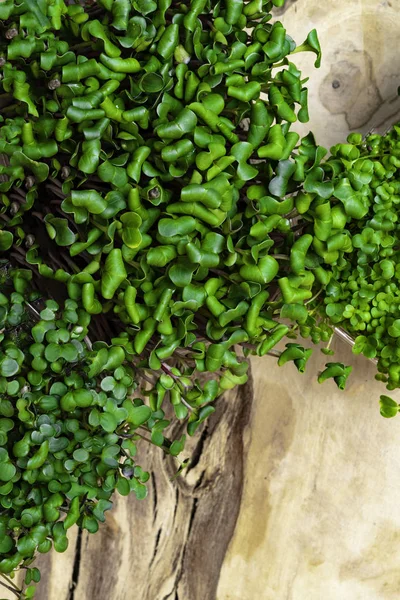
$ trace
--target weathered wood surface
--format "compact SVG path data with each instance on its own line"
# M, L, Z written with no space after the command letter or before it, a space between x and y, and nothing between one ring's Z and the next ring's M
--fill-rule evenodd
M95 536L85 533L73 536L68 551L62 555L51 554L39 557L37 564L43 573L38 600L172 600L195 599L204 600L215 598L221 569L230 542L233 535L240 508L244 478L244 464L246 453L244 442L254 396L251 381L247 385L229 394L219 402L214 419L204 426L187 449L193 460L184 477L171 481L177 465L152 446L141 448L139 463L155 473L149 484L149 498L140 502L133 498L116 498L115 507L107 516L106 522Z
M374 380L374 365L363 358L353 356L348 346L338 340L334 346L343 361L354 365L355 372L345 393L339 392L333 383L317 384L315 373L325 365L326 357L316 349L310 362L308 374L300 376L292 365L279 369L272 358L253 360L253 381L220 401L217 415L194 441L194 463L185 476L171 483L172 465L157 452L151 450L141 458L155 471L148 500L139 502L131 498L118 498L114 509L97 535L75 537L64 555L49 554L40 558L39 564L44 573L38 600L397 600L400 596L400 512L398 508L400 493L399 423L380 418L377 401L383 387Z
M325 363L327 358L316 350L305 375L301 376L290 365L279 370L273 359L254 359L252 381L240 390L230 393L219 404L217 413L193 441L194 460L190 470L178 480L170 481L172 466L156 449L144 448L141 455L143 465L155 471L146 501L119 497L100 532L94 536L71 531L69 549L62 555L51 553L38 559L43 574L37 600L398 600L400 596L400 451L399 421L380 418L377 401L384 388L373 380L374 366L365 359L352 356L349 348L340 340L335 344L340 359L356 367L345 395L330 382L319 386L314 375ZM396 92L399 81L398 41L400 1L356 0L292 0L280 17L299 44L313 26L319 31L325 59L320 71L312 70L312 55L296 55L296 63L310 75L310 124L303 127L303 133L312 128L325 147L344 139L350 129L383 128L400 117L400 105ZM2 590L0 597L13 598Z
M309 130L316 132L319 143L327 148L336 143L344 141L349 131L354 130L366 133L373 129L384 131L392 124L400 119L400 99L398 95L400 65L398 55L399 50L400 0L287 0L286 9L279 17L297 43L301 43L311 29L317 28L323 53L321 69L313 69L314 55L306 53L296 55L294 62L310 80L308 86L310 90L309 99L310 122L297 129L303 134L307 134Z
M239 519L221 572L217 600L397 600L400 596L400 568L398 560L400 548L400 512L397 508L400 488L399 424L380 417L376 404L383 387L373 380L375 366L365 359L353 356L344 342L338 341L334 346L343 361L354 366L356 371L345 393L338 392L333 383L319 385L311 374L322 368L328 358L316 350L308 374L300 377L292 366L284 370L259 359L253 362L254 392L253 410L248 432L250 440L247 446L245 476Z

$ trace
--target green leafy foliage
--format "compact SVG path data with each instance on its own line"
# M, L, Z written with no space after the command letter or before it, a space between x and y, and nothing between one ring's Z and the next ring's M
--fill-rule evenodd
M83 418L116 448L116 430L139 440L141 435L174 457L184 451L185 437L170 441L167 429L171 419L185 421L189 436L215 411L212 404L221 393L247 381L247 354L265 355L304 318L304 300L312 296L313 274L304 272L307 251L289 233L294 200L282 201L279 197L296 189L294 162L289 159L300 137L289 129L296 119L307 120L307 95L302 76L289 58L297 46L280 22L270 23L272 7L282 5L282 0L260 4L192 2L189 6L130 1L101 3L94 12L90 6L57 2L54 6L43 3L33 12L33 3L11 4L4 27L14 28L1 45L0 73L5 109L0 135L0 153L5 157L0 186L2 212L0 249L6 258L10 249L18 246L17 261L35 270L40 288L58 289L65 302L61 320L58 305L48 299L31 328L29 350L18 357L8 348L0 362L0 375L8 381L7 393L14 388L16 378L26 376L27 385L41 390L48 377L56 378L58 397L48 393L40 402L47 414L60 411L74 436ZM29 471L35 474L55 452L68 453L62 465L71 477L90 464L86 447L64 447L64 441L37 438L37 449L26 454L28 442L24 432L19 447ZM280 282L298 291L289 314L291 327L280 323L280 310L289 300L277 296ZM29 398L18 399L19 419L33 427ZM91 531L98 530L92 515L86 512L77 522ZM119 455L109 449L100 455L104 464L115 467ZM25 188L24 202L9 202L7 193ZM145 495L144 481L132 480L132 490L141 497ZM315 51L318 45L315 34L305 50ZM108 488L128 490L120 479ZM291 263L284 259L296 241ZM313 156L302 167L317 166ZM63 431L62 440L72 437Z
M87 338L91 319L73 300L67 300L63 307L53 300L43 300L37 292L32 291L26 270L2 268L0 363L0 502L2 509L0 520L0 571L6 576L20 566L27 567L37 552L47 552L52 544L58 552L64 552L68 545L67 530L75 523L91 532L97 531L99 522L105 521L104 512L112 507L112 494L117 490L125 495L132 491L140 500L146 496L146 482L150 476L137 463L135 457L138 443L144 438L162 447L163 451L175 459L184 449L186 435L172 441L165 430L171 424L161 406L167 390L178 408L181 404L177 384L177 369L171 369L170 374L161 373L150 396L150 405L145 403L146 391L137 385L142 379L140 366L135 365L133 350L124 337L113 339L111 345L100 342L90 343ZM204 390L196 384L194 398L204 393L204 402L214 399L217 391L206 384ZM26 584L37 580L37 571L29 571ZM198 423L205 417L200 407L197 419Z
M27 569L23 598L32 598L39 573L29 566L36 552L66 551L68 529L76 524L94 534L112 506L113 491L143 499L149 474L136 463L137 446L145 439L178 462L177 476L188 466L190 459L180 460L187 440L215 410L213 404L221 393L247 381L248 356L273 354L281 366L290 361L302 374L312 351L292 341L281 354L273 349L284 338L302 337L329 344L323 351L329 355L334 325L339 324L357 336L354 350L379 359L378 366L392 390L400 379L396 341L400 336L400 317L397 313L397 269L398 127L385 137L369 136L365 144L356 134L333 149L330 159L310 134L302 140L290 128L295 121L308 121L306 80L291 61L296 51L314 52L319 67L322 53L314 30L298 48L279 20L271 24L271 11L285 0L171 3L151 0L104 1L97 3L0 2L0 18L5 34L0 43L0 81L2 109L0 132L0 252L6 266L0 274L0 438L0 572L12 574L20 565ZM352 368L329 362L317 380L332 379L343 390ZM398 408L382 395L381 414L392 417ZM182 420L178 439L171 439L172 424Z
M40 4L39 17L32 16L30 3L21 11L11 2L9 18L17 32L4 45L1 85L10 102L0 132L0 150L10 163L0 168L6 180L0 184L3 193L29 181L29 200L23 204L4 202L4 214L13 216L2 225L0 250L6 252L17 239L24 262L36 267L40 275L66 285L70 299L92 316L107 314L126 325L130 346L150 366L182 349L190 360L191 374L208 369L203 355L209 343L225 344L216 365L225 372L225 381L245 378L241 362L233 358L228 341L235 332L260 355L267 351L278 327L279 306L266 298L256 311L252 301L267 284L287 280L301 271L307 253L293 249L293 271L276 256L288 253L294 240L283 235L291 229L286 210L275 209L281 196L297 187L292 178L297 165L289 158L300 137L289 128L307 108L302 75L288 58L297 48L281 22L270 23L272 7L283 2L246 5L228 0L225 5L196 3L171 7L155 2L104 3L94 18L89 7L57 3L57 10ZM52 346L36 360L58 364L60 349ZM315 31L308 37L303 49L321 54ZM307 278L296 301L300 303L311 295L312 277ZM206 336L197 333L199 318L208 320ZM20 242L18 235L29 229L29 245ZM241 125L248 119L248 130Z
M328 204L317 204L321 200L313 199L308 211L319 210L318 230L315 225L314 247L329 273L329 283L325 286L322 312L335 324L347 331L354 339L353 352L377 361L378 379L386 383L388 391L400 387L400 376L398 342L400 335L400 291L399 287L400 263L398 209L400 186L400 128L396 125L384 135L371 134L364 140L359 134L350 134L346 144L339 144L331 149L332 155L322 168L331 179L335 191Z

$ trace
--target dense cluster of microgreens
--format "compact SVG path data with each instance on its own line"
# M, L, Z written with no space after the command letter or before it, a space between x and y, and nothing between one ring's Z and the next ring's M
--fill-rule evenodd
M281 204L279 197L288 184L286 163L300 136L289 131L292 121L307 120L307 91L299 71L287 58L297 48L280 23L270 24L272 5L283 5L283 0L215 3L196 0L189 5L121 0L85 4L25 0L20 5L8 0L0 4L1 150L1 217L0 244L6 270L1 299L2 335L0 361L2 456L0 471L3 508L0 572L13 576L17 566L28 568L26 583L39 577L29 566L36 552L66 549L66 529L75 522L92 532L103 519L114 489L144 497L147 474L133 461L137 442L144 438L174 457L184 449L185 436L179 426L177 439L167 439L164 434L173 419L186 423L189 436L214 409L212 403L220 393L247 380L245 353L265 354L291 329L278 319L293 316L303 298L311 298L312 279L292 273L287 261L278 262L294 241L289 220L294 200ZM312 50L320 60L318 39L313 31L299 50ZM286 291L286 301L277 299L280 279ZM293 357L303 371L307 353ZM28 290L32 278L33 289L47 290L44 296ZM303 170L315 162L309 151ZM35 591L31 584L23 594L29 598Z
M302 140L290 128L294 121L308 121L306 81L288 57L298 51L313 51L319 67L320 47L314 30L298 48L280 22L270 23L272 6L282 6L285 0L273 0L173 3L169 0L103 0L93 3L6 0L0 4L0 158L0 250L4 258L0 284L0 505L0 571L18 596L31 598L39 573L29 567L37 551L66 550L68 528L74 524L95 532L114 491L145 497L148 474L135 462L136 445L144 438L175 458L185 449L184 425L190 436L215 409L212 404L222 392L247 381L247 355L278 354L280 366L291 360L302 373L312 351L292 341L281 354L273 349L285 336L310 338L315 343L332 339L332 322L344 324L352 305L356 312L349 332L365 307L344 281L364 263L351 254L359 238L367 246L368 228L373 230L373 245L390 247L374 202L388 210L396 191L385 187L395 176L394 163L379 156L395 149L395 135L367 140L370 161L358 137L333 149L333 157L323 163L327 151L317 145L311 134ZM340 363L328 363L318 381L332 377L342 390L351 369ZM12 580L17 567L27 568L27 590L19 592ZM385 263L375 272L380 281L390 267ZM386 289L377 302L391 303ZM379 365L390 373L390 361ZM392 260L378 248L382 260Z
M125 496L132 490L139 499L146 496L145 483L149 477L134 461L136 450L134 431L151 418L155 420L159 416L139 399L132 401L129 396L133 388L133 369L126 366L124 350L99 343L91 350L85 342L91 316L79 309L76 302L67 299L63 311L53 299L42 302L38 293L29 291L29 271L4 269L1 273L0 314L0 443L0 494L3 511L0 515L0 533L1 573L11 572L21 564L28 567L35 552L48 552L52 546L62 553L68 546L67 529L76 523L91 532L97 532L99 521L104 521L104 511L111 507L110 497L116 489ZM26 583L38 577L38 570L27 569ZM179 442L174 442L168 450L173 454L179 451ZM35 590L31 585L25 593L26 597Z
M400 387L400 257L398 209L400 201L400 126L395 126L385 135L369 135L364 141L360 134L351 134L347 144L340 144L332 149L332 156L324 166L325 174L332 180L334 200L321 202L315 207L314 236L313 244L316 251L331 268L330 280L324 291L324 312L331 322L344 328L355 340L353 352L376 360L379 373L375 378L386 383L389 391ZM399 405L387 396L381 396L381 414L388 417L398 414ZM336 210L343 205L350 219L338 221ZM297 206L300 213L307 213L309 207L306 195Z

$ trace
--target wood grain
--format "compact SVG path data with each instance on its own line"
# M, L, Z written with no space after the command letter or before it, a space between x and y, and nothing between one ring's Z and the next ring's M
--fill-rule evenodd
M221 571L217 600L397 600L400 596L400 568L397 557L400 550L400 515L397 509L400 485L399 423L379 416L378 399L385 387L374 380L375 367L370 361L353 355L344 342L337 341L334 347L341 360L354 366L354 372L345 393L339 392L333 383L318 384L314 375L328 360L316 349L307 373L300 377L293 366L278 368L274 361L253 360L254 393L255 397L249 431L251 435L246 457L245 483L237 526Z
M279 17L298 45L304 40L311 29L317 28L323 55L320 70L313 67L315 56L309 53L296 54L295 64L308 77L310 122L304 125L296 124L297 130L304 135L310 130L316 133L318 142L329 149L331 145L344 141L349 131L359 130L364 134L372 130L382 132L400 119L400 99L397 92L400 76L400 63L398 57L398 42L400 15L400 2L395 0L337 0L330 2L316 0L298 0L285 4L285 9Z
M143 467L154 472L149 487L149 497L142 502L133 498L116 497L114 507L96 535L73 533L68 551L64 555L51 554L38 557L37 565L42 571L38 600L137 600L179 600L194 599L211 600L215 598L221 567L236 525L244 482L245 438L254 395L251 379L248 384L229 393L219 401L215 415L199 432L188 447L188 453L192 458L191 465L179 479L172 479L177 466L157 448L150 446L143 448L138 460Z
M71 531L69 550L61 555L51 552L37 560L43 574L37 600L396 600L400 599L400 512L398 508L400 492L400 421L380 418L377 400L385 388L374 380L374 365L365 359L352 356L349 348L339 340L335 345L339 359L355 366L347 393L339 392L333 383L317 385L315 373L324 366L327 358L316 350L307 373L301 377L291 366L279 369L272 358L252 360L253 379L248 385L228 394L218 404L218 411L192 442L193 466L179 479L171 481L173 467L156 448L144 448L140 457L142 464L154 472L148 499L139 503L135 498L116 498L114 510L107 514L106 522L95 537ZM382 128L400 117L398 42L400 7L398 0L336 0L328 3L317 0L292 0L278 16L299 44L314 26L318 29L324 54L323 67L314 71L312 55L297 55L295 61L310 78L310 123L302 128L302 134L313 128L320 143L327 146L345 139L350 129ZM8 599L14 596L2 591L0 596Z
M116 511L109 513L105 527L95 536L83 536L83 550L74 600L90 598L158 600L211 599L215 597L221 567L236 524L243 485L243 465L245 454L243 438L250 412L253 395L251 384L229 394L219 403L215 419L211 420L195 438L189 451L194 459L185 475L171 482L175 466L158 449L149 447L140 461L154 472L149 498L141 503L134 498L118 499ZM108 569L99 570L99 566L104 564L106 556L119 557L117 564L107 560Z
M42 556L38 562L44 573L38 600L272 600L397 600L400 596L400 515L397 509L400 486L399 422L384 419L379 415L378 398L384 387L374 380L375 367L370 361L353 355L346 344L339 340L333 345L338 357L355 368L346 393L339 392L333 383L317 384L316 375L328 359L316 348L306 375L300 376L291 364L280 369L272 358L252 359L253 382L229 394L219 402L216 415L194 441L192 467L182 478L172 481L173 465L150 446L140 460L155 472L148 500L139 502L132 498L118 498L114 510L107 514L106 522L95 536L83 534L79 543L73 539L66 554Z

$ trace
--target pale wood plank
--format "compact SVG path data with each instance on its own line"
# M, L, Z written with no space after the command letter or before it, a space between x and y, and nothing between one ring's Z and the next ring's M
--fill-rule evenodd
M399 32L400 2L396 0L336 0L332 1L310 0L293 0L286 4L287 8L279 17L298 45L304 40L311 29L317 28L323 54L321 69L314 69L313 65L315 56L310 53L297 54L292 62L308 77L310 122L304 125L296 124L295 128L304 135L311 131L316 132L318 142L329 149L331 145L345 141L349 131L357 130L366 133L373 128L383 131L400 119L400 99L396 93L399 85L398 36Z
M278 367L272 360L257 359L253 360L254 398L241 509L234 535L221 571L217 600L339 600L391 600L400 597L400 584L398 558L400 547L400 514L397 509L400 484L399 423L380 417L378 400L385 387L374 380L375 366L362 357L355 357L344 343L340 341L334 344L342 361L355 366L355 372L345 393L338 391L334 383L318 384L313 374L323 367L328 358L317 351L312 358L308 373L300 377L293 366ZM400 400L399 391L391 394Z

